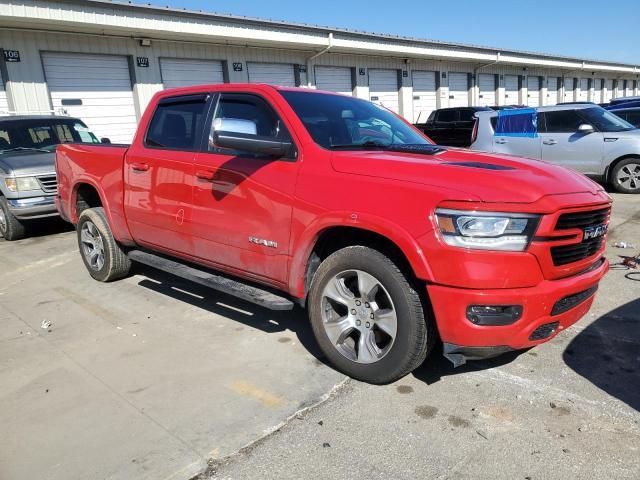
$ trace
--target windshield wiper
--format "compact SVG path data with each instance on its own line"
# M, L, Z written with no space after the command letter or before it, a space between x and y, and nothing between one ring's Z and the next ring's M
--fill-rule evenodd
M387 144L379 142L373 141L368 141L361 144L334 144L329 147L332 149L339 149L366 150L387 149L394 144Z
M47 150L42 148L30 147L13 147L15 148L3 149L5 150L0 150L0 153L4 153L14 151L35 151L47 153L51 153L51 150Z

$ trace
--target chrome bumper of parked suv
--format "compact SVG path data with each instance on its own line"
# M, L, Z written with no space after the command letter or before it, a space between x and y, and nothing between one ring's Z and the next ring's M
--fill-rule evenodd
M39 196L39 197L12 199L7 199L7 203L10 211L17 219L33 219L59 215L58 214L54 200L54 196Z

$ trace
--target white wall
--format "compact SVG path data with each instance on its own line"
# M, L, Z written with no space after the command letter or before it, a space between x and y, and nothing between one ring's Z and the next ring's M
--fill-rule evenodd
M129 55L133 57L135 79L134 94L138 116L143 111L152 95L163 87L160 71L160 57L210 59L226 61L229 82L247 82L247 62L253 61L285 63L307 66L307 59L316 52L298 50L294 48L283 49L229 46L191 42L153 40L150 47L142 47L139 41L131 38L82 34L44 33L25 30L2 29L0 33L0 48L20 51L21 62L5 64L8 73L7 90L15 110L21 112L47 111L51 108L48 90L45 82L40 53L47 51ZM387 68L408 72L402 79L399 94L401 112L409 121L413 121L413 105L412 70L423 70L440 72L440 88L438 93L439 107L446 107L448 103L447 79L442 79L442 72L490 73L499 75L498 103L504 103L504 75L543 76L541 100L546 98L544 91L547 76L592 77L591 72L572 71L499 63L478 69L479 63L421 59L410 59L408 63L404 58L376 55L354 55L329 52L313 60L309 66L322 65L356 67L356 85L354 91L356 96L369 99L367 70L371 68ZM149 58L149 68L136 67L134 60L138 56ZM469 97L470 104L477 103L477 82L473 82ZM233 70L232 63L242 63L243 69L240 73ZM593 78L612 78L614 76L596 72ZM301 85L307 84L306 74L301 73ZM526 80L520 97L526 98ZM360 69L364 69L364 75L360 75Z

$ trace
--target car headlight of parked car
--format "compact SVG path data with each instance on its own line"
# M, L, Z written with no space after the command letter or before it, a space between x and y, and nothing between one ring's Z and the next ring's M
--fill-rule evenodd
M445 243L451 246L472 249L509 251L525 251L534 235L540 219L539 215L508 213L469 211L445 209L436 209L436 221Z
M11 177L5 179L5 183L8 190L12 192L20 192L37 190L41 189L40 185L36 177L17 177L15 178Z

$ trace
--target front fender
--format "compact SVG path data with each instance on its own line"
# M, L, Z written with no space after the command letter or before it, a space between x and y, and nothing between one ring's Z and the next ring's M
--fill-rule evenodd
M305 274L309 257L321 234L332 227L350 227L372 232L383 236L395 244L403 253L411 266L416 277L425 280L431 280L433 276L423 251L413 236L402 227L386 219L369 214L349 212L331 212L317 218L306 227L296 240L292 241L291 250L294 254L291 259L291 265L289 279L289 289L292 295L302 299L306 294L305 287ZM420 236L426 234L429 230L425 230Z

